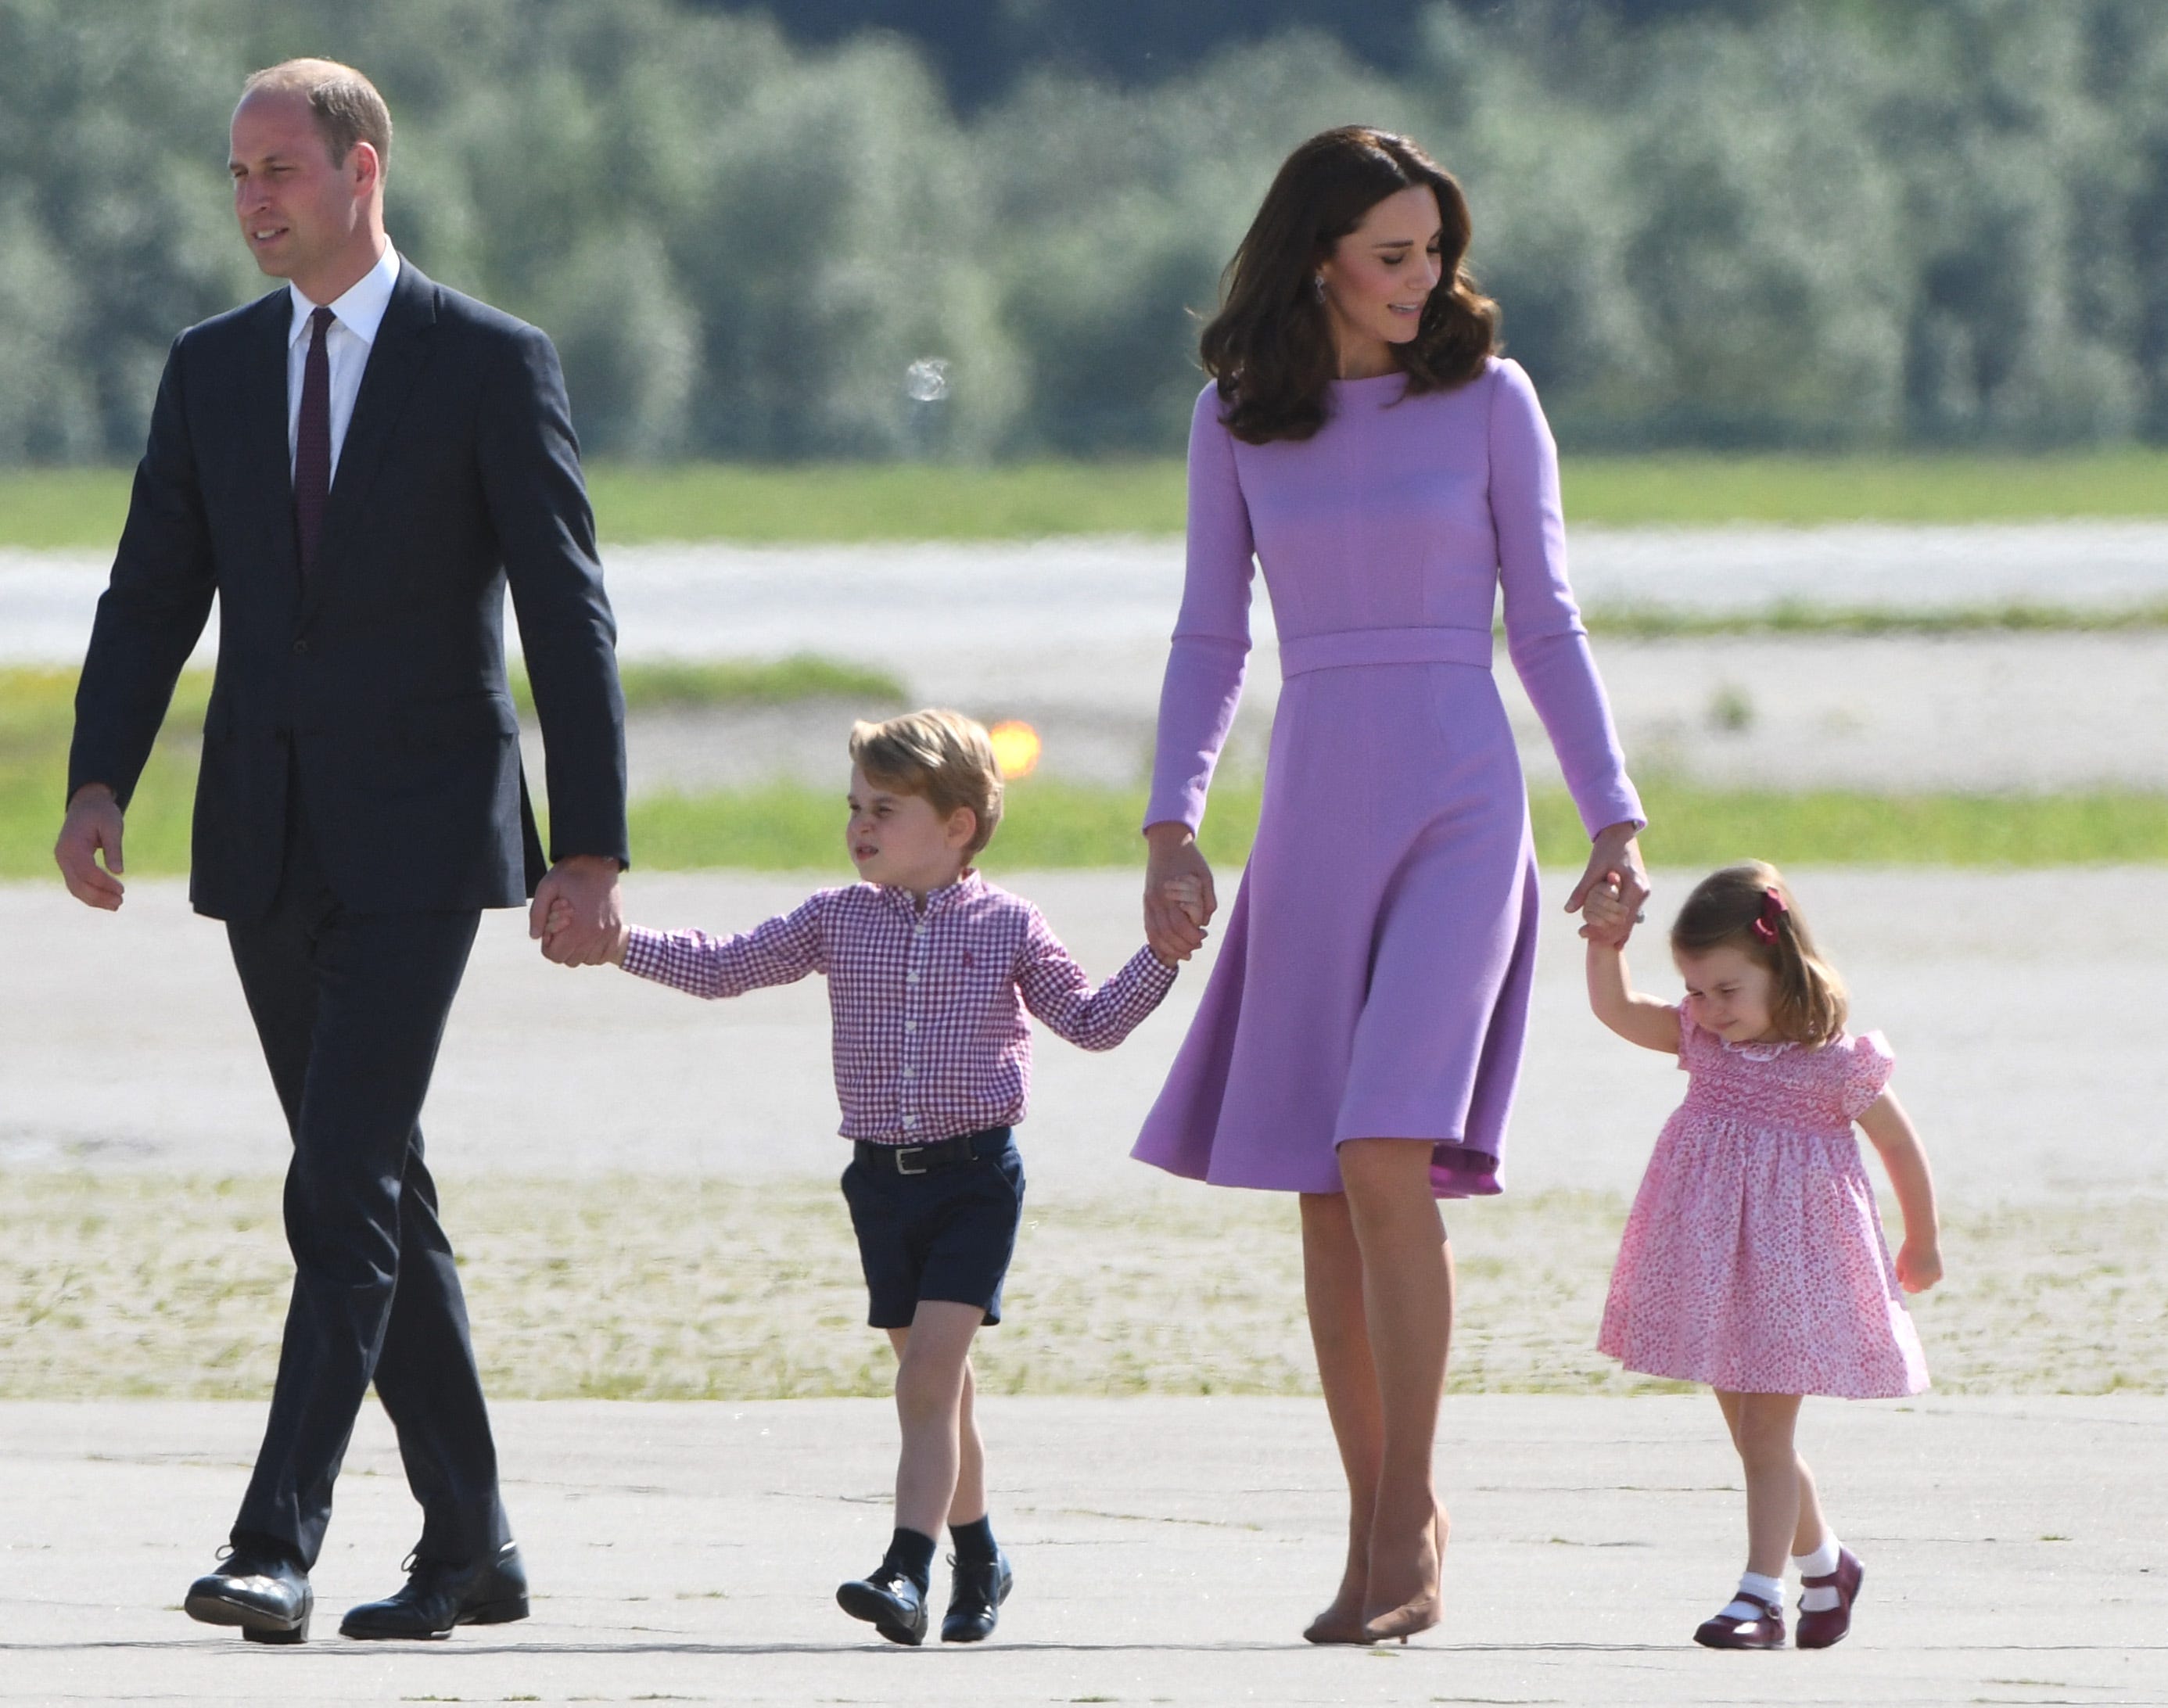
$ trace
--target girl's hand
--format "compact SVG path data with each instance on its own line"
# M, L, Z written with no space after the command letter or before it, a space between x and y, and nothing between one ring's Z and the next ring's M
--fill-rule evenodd
M1635 917L1625 908L1618 883L1607 881L1587 894L1583 905L1584 923L1579 935L1591 942L1615 948L1623 948L1633 930Z
M1210 869L1186 825L1173 821L1148 826L1145 833L1149 851L1144 899L1144 921L1149 944L1157 958L1169 965L1185 961L1204 944L1207 926L1217 907Z
M1607 884L1615 887L1627 921L1626 934L1641 920L1644 906L1650 893L1637 840L1638 826L1629 820L1607 827L1594 838L1586 870L1565 904L1567 912L1581 911L1592 892ZM1627 937L1621 936L1616 941L1623 947ZM1581 935L1591 935L1586 925Z
M1921 1293L1935 1286L1944 1275L1937 1243L1932 1241L1916 1242L1907 1238L1895 1258L1895 1270L1901 1286L1909 1293Z

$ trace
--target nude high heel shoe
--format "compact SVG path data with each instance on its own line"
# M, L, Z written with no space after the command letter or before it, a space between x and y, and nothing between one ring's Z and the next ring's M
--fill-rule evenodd
M1442 1618L1442 1590L1439 1582L1434 1581L1429 1589L1400 1606L1363 1622L1364 1640L1370 1642L1397 1641L1405 1645L1409 1636L1436 1626ZM1434 1508L1431 1525L1437 1570L1442 1581L1443 1561L1447 1526L1443 1512Z
M1347 1599L1347 1586L1343 1584L1341 1594L1306 1627L1302 1634L1306 1642L1320 1645L1365 1645L1377 1640L1369 1635L1362 1615L1360 1596L1351 1601Z

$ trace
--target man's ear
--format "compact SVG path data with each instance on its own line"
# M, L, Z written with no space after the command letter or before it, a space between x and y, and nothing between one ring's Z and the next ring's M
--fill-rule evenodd
M383 162L373 145L364 141L356 141L349 151L348 166L354 172L357 189L381 185Z

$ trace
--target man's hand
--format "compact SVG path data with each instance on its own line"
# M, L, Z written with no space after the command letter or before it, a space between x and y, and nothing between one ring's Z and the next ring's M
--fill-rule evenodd
M120 875L123 873L123 814L111 788L104 783L85 783L72 796L53 853L70 893L83 904L105 910L116 910L121 906L125 891ZM104 863L102 868L97 857L102 851Z
M530 907L529 936L540 942L545 959L569 966L603 964L611 959L625 931L617 860L608 857L577 856L558 861L539 885Z

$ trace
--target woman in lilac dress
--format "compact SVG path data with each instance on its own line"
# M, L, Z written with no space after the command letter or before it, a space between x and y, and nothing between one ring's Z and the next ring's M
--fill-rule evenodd
M1404 138L1356 127L1315 136L1286 162L1228 270L1223 307L1201 340L1210 374L1191 427L1187 585L1164 683L1147 837L1146 926L1155 949L1187 956L1214 908L1210 875L1193 839L1245 675L1253 554L1271 595L1283 671L1257 836L1200 1010L1134 1150L1140 1159L1194 1179L1300 1194L1307 1302L1323 1390L1352 1493L1347 1567L1336 1597L1305 1633L1314 1642L1400 1639L1437 1622L1444 1528L1431 1466L1452 1316L1452 1265L1435 1198L1495 1194L1528 1006L1539 895L1524 782L1491 671L1493 606L1501 589L1509 654L1549 735L1594 846L1568 909L1607 880L1637 909L1647 891L1634 835L1643 821L1567 579L1554 447L1527 374L1493 355L1496 311L1463 270L1469 217L1458 183Z

